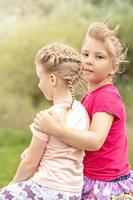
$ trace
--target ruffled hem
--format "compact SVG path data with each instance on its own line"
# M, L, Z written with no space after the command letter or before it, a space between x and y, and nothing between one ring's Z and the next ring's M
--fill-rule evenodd
M129 200L133 200L133 171L130 171L130 177L126 180L122 180L115 182L111 182L100 181L92 180L87 177L84 177L84 187L83 191L82 200L90 200L88 199L97 200L115 200L119 199L120 200L124 200L128 199Z

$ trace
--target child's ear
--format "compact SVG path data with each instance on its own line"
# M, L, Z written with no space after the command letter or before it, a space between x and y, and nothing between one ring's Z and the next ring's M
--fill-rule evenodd
M51 75L50 73L51 83L52 86L56 86L57 80L57 76L56 78L55 74L52 73Z
M110 73L112 75L113 75L117 72L119 65L119 64L120 63L116 62L112 64L112 69Z

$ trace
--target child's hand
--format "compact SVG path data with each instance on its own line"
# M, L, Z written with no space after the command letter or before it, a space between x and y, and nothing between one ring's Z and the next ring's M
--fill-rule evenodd
M26 148L21 154L20 159L21 157L21 160L25 159L26 156L29 148Z
M57 132L56 129L57 131L60 126L61 128L62 123L60 119L59 118L59 117L55 112L51 111L47 112L42 111L38 113L37 112L36 118L34 120L34 128L35 128L39 131L44 132L45 134L57 136Z

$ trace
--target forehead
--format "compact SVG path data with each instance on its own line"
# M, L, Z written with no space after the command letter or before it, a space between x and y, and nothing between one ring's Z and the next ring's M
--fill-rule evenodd
M82 46L81 51L82 52L83 51L96 52L103 53L107 54L108 52L104 43L104 42L93 38L89 37Z

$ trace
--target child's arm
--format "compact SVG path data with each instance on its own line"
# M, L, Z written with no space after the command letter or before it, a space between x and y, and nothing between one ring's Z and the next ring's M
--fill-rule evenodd
M56 114L52 112L51 113L47 113L41 112L42 113L38 114L36 119L35 120L36 128L41 131L46 133L47 134L51 134L57 137L65 143L73 146L77 148L90 151L94 151L98 150L102 146L105 141L111 127L114 117L114 115L109 114L105 112L98 112L93 115L92 121L90 127L90 131L81 131L74 129L67 128L62 122L61 124L61 122Z
M33 174L37 169L41 159L43 153L45 149L45 145L44 141L39 140L36 136L33 135L26 157L21 161L18 167L16 174L13 179L11 183L14 183L26 180L33 175Z
M28 151L29 147L28 147L21 153L20 158L22 161L25 157L26 158Z

